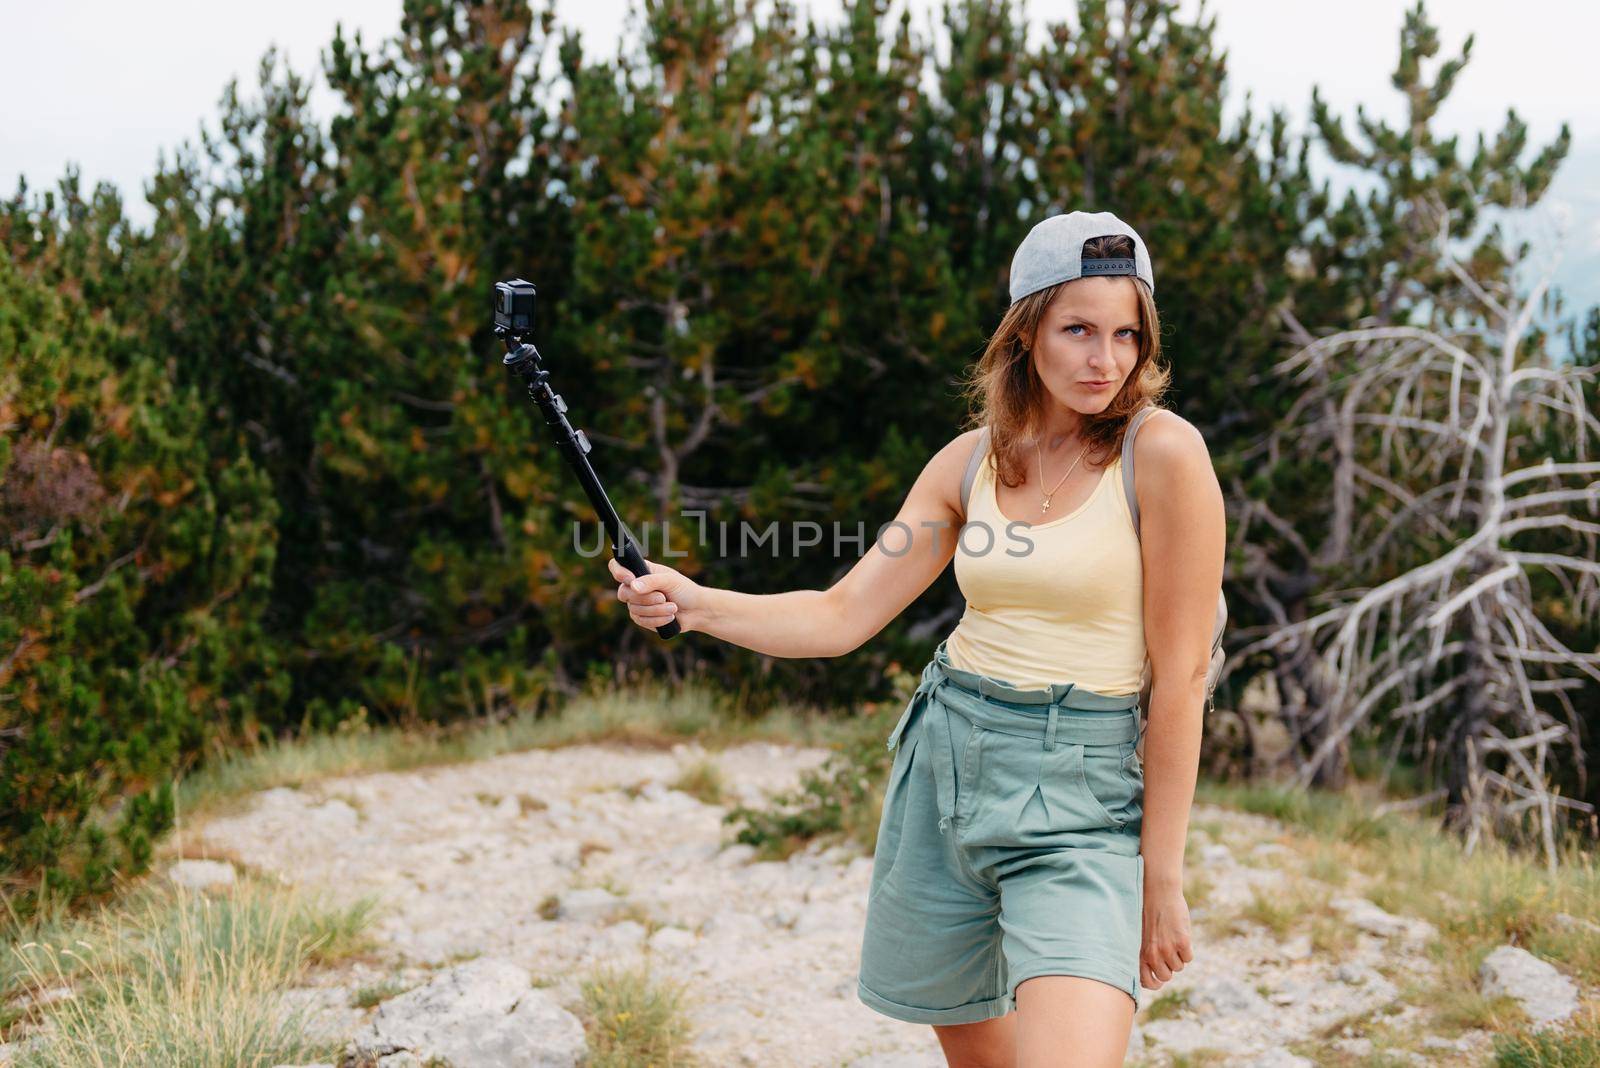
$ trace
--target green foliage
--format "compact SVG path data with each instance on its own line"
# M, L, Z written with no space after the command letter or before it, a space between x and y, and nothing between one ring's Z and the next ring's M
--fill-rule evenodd
M909 701L918 679L895 665L888 676L895 692L886 701L865 703L864 711L839 731L832 751L819 768L803 772L797 789L777 792L761 807L737 805L724 815L725 824L740 824L734 840L754 847L763 859L781 859L815 841L847 840L869 853L874 849L881 810L881 788L893 762L893 752L886 748L885 739Z
M840 838L866 827L859 815L875 811L874 796L880 789L893 757L879 738L860 738L827 758L820 769L803 773L799 789L777 793L768 804L757 809L738 804L724 816L724 823L741 823L735 841L754 846L764 859L781 859L814 839ZM872 841L863 842L870 849Z
M148 865L153 840L173 819L172 772L206 748L278 714L284 697L271 645L260 640L275 538L276 505L267 481L246 454L207 447L203 403L194 390L177 387L113 320L77 315L68 295L0 250L0 350L8 355L0 385L0 509L6 520L0 547L0 814L0 888L17 892L24 912L41 892L57 897L104 893L120 870L136 874Z

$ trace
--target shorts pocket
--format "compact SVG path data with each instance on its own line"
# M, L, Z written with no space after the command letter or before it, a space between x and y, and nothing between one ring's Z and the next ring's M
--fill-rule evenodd
M1050 831L1088 831L1108 828L1121 829L1137 814L1134 788L1124 768L1126 745L1119 743L1094 745L1074 743L1057 746L1044 752L1041 764L1040 788L1049 811Z
M1100 809L1110 826L1121 828L1136 816L1141 815L1139 798L1142 791L1129 768L1129 759L1132 743L1113 743L1096 745L1081 745L1077 747L1081 752L1079 766L1084 788ZM1142 771L1138 781L1142 785Z

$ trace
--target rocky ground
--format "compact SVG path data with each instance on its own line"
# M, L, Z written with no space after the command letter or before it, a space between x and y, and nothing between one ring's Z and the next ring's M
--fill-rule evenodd
M509 755L472 764L326 780L306 789L265 790L244 813L185 828L185 852L227 859L227 865L185 860L173 875L197 883L230 877L236 864L344 897L378 892L389 908L377 927L381 958L340 966L287 998L314 1011L315 1024L398 1067L438 1053L461 1066L572 1064L583 1041L572 1014L582 1002L578 983L600 964L625 965L648 956L655 972L687 982L695 1050L707 1066L938 1068L944 1064L931 1028L889 1020L856 1001L855 978L871 861L842 849L802 853L785 862L757 862L722 821L727 805L708 805L668 785L708 753L691 744L668 752L587 745ZM1482 1064L1490 1036L1417 1038L1423 1008L1406 1002L1398 983L1434 968L1422 948L1432 929L1423 921L1391 916L1363 897L1356 881L1328 890L1319 936L1237 918L1257 896L1302 901L1308 879L1283 827L1265 818L1197 805L1191 822L1190 869L1206 886L1191 899L1197 957L1161 993L1145 992L1129 1062L1163 1066L1182 1052L1194 1062L1263 1066L1360 1063L1391 1034L1409 1031L1412 1050L1388 1063ZM751 743L712 754L733 801L756 802L823 762L828 751ZM1552 1016L1562 1013L1562 981L1512 954L1497 981L1548 999ZM387 983L397 996L370 1009L353 1007L354 991Z

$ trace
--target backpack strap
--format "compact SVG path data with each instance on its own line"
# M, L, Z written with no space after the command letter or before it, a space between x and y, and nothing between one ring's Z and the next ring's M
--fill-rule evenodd
M1133 447L1135 434L1145 419L1155 412L1162 409L1154 405L1146 405L1133 415L1124 434L1121 456L1122 460L1122 475L1125 496L1136 534L1139 532L1139 508L1134 486L1134 451Z
M970 456L964 475L961 488L960 498L964 518L967 512L971 489L980 462L986 451L989 434L989 428L986 424L981 430L976 444Z
M1147 405L1133 415L1125 432L1122 448L1123 480L1125 494L1136 535L1139 530L1139 512L1134 486L1134 463L1133 442L1137 430L1150 415L1162 409L1154 405ZM1210 660L1205 681L1205 703L1208 708L1214 708L1214 692L1226 659L1222 641L1228 618L1225 594L1220 589L1214 618ZM1141 710L1148 708L1152 682L1152 666L1147 654L1144 662L1139 693ZM1139 744L1142 745L1143 727L1141 723Z

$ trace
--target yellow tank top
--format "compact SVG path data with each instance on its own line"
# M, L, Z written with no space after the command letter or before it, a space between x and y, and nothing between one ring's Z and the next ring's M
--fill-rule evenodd
M952 665L1025 688L1044 688L1054 682L1070 682L1104 694L1123 695L1139 691L1145 658L1140 545L1123 491L1121 455L1105 468L1089 497L1071 513L1030 526L1010 521L999 511L992 451L980 464L971 485L967 521L988 526L966 530L955 552L955 575L968 606L947 640L945 649Z

